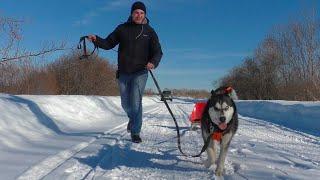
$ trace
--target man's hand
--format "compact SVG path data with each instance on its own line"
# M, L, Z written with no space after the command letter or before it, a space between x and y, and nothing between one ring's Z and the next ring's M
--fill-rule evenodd
M153 64L149 62L148 63L146 66L146 69L149 70L154 69L154 64Z
M88 35L88 39L92 42L96 41L96 35Z

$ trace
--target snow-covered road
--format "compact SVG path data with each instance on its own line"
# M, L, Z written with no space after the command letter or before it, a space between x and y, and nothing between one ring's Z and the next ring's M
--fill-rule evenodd
M199 158L190 158L182 156L177 148L177 141L174 123L164 104L155 97L144 97L144 122L141 136L144 141L140 144L130 143L130 137L126 130L127 119L120 107L120 97L70 96L14 96L1 94L0 99L0 163L1 179L141 179L214 179L214 167L205 168L202 162L207 158L205 153ZM225 179L317 179L320 175L320 146L319 137L292 130L266 121L240 116L240 122L239 129L231 144L226 161L226 172ZM193 101L180 99L169 103L178 121L180 129L183 150L188 154L196 154L200 151L203 144L200 131L190 131L188 117L193 107Z

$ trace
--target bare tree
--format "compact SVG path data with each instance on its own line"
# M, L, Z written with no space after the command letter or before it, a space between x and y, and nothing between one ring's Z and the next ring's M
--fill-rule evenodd
M44 55L55 52L61 50L66 50L65 43L61 43L57 45L57 43L49 43L43 46L43 48L36 52L31 52L27 50L20 46L22 38L22 25L26 22L24 21L0 16L0 36L1 40L0 45L0 91L3 92L18 94L23 93L28 93L32 92L32 85L34 82L30 81L39 68L45 64Z
M65 43L55 44L57 43L50 43L46 45L40 50L37 52L30 52L20 47L20 43L22 39L22 26L25 21L21 20L17 20L12 18L2 17L0 17L0 37L3 41L1 42L3 42L0 46L0 54L2 58L1 57L0 63L2 64L8 61L16 60L20 60L33 57L37 57L45 54L50 53L57 51L63 50L67 50L67 48L65 48Z
M300 100L320 100L320 25L319 21L313 16L307 16L301 21L295 22L277 29L265 39L257 48L253 57L245 60L243 64L235 68L219 82L223 85L230 84L238 91L239 97L245 99L277 99Z
M58 86L58 94L72 94L95 95L118 95L118 87L115 76L116 72L116 67L107 61L96 56L92 56L85 60L80 60L79 57L80 55L77 53L73 53L62 57L58 60L48 67L50 72L54 74L56 78Z

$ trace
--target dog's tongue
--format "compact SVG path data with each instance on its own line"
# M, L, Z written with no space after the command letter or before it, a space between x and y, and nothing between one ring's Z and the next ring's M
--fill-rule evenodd
M220 129L223 130L227 128L227 123L220 123L219 126Z

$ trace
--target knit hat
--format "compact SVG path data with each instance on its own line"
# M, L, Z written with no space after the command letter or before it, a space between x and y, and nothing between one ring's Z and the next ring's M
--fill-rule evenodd
M144 11L146 15L147 11L146 13L146 8L143 2L138 1L134 3L131 8L131 14L132 14L134 10L139 9Z

